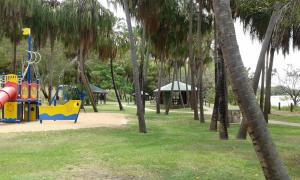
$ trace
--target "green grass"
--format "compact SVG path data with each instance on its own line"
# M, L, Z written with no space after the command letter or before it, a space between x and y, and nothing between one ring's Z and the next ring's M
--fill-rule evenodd
M281 113L283 114L278 114L278 112L275 114L270 114L269 117L270 120L280 121L287 122L296 123L300 123L300 114L290 113L292 114Z
M290 112L290 107L288 106L282 106L280 111L285 111ZM297 112L300 113L300 107L298 106L294 107L296 106L293 107L293 112ZM278 106L272 106L272 109L276 111L278 111Z
M136 109L128 108L123 112L131 120L128 126L124 128L98 128L60 131L29 133L15 133L1 134L0 139L0 179L69 179L73 178L84 179L256 179L264 179L261 169L250 140L242 141L235 140L234 137L238 129L238 125L232 125L230 129L230 141L220 141L217 133L208 131L208 123L200 125L198 121L192 120L192 114L171 113L167 116L163 114L157 115L153 112L146 112L148 134L139 134L135 115ZM300 128L273 125L269 126L274 141L292 179L300 179ZM109 104L99 106L99 111L106 112L119 113L116 105Z

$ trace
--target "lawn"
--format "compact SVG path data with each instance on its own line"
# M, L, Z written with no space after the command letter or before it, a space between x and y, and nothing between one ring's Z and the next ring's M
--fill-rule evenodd
M270 120L281 121L295 123L300 123L300 114L287 115L281 114L271 114L269 117Z
M250 141L240 141L233 139L239 127L233 124L230 129L230 141L219 141L217 133L208 131L209 123L201 124L197 121L192 120L192 114L171 113L167 116L163 114L157 115L153 112L147 112L146 116L148 129L148 134L139 134L135 116L135 109L127 108L124 112L131 121L126 128L100 128L60 131L32 133L18 133L0 134L0 157L0 179L68 179L72 178L79 179L174 179L264 179L260 166ZM300 128L274 125L269 126L274 141L292 179L300 179ZM99 106L99 111L118 113L117 106L111 104Z

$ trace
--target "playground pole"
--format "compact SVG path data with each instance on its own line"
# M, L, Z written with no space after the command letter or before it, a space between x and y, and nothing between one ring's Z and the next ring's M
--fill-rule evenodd
M17 122L20 123L21 121L21 110L22 106L20 105L22 105L21 98L21 82L22 76L20 72L18 74L18 88L17 103Z
M1 84L1 88L4 88L5 82L5 74L3 71L2 75L1 80L2 78ZM4 106L2 109L2 121L4 118Z
M28 112L27 113L28 119L27 119L29 123L30 121L30 109L31 93L31 68L30 61L32 57L31 58L31 53L30 53L32 48L31 47L31 41L32 39L30 31L29 30L28 39L28 71L27 75L28 89L28 105L27 103Z

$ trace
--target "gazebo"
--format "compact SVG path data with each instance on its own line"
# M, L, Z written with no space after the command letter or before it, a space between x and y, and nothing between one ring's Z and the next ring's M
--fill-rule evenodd
M183 107L182 104L183 101L184 106L187 106L188 104L187 99L187 95L191 96L191 85L182 82L176 81L174 81L173 92L173 94L171 106L173 108L178 108ZM165 106L169 101L171 97L172 82L163 86L162 85L160 95L160 101L159 99L160 104ZM156 95L157 97L158 90L157 88L154 92ZM180 95L181 93L181 97ZM181 99L182 96L182 100Z
M106 101L106 96L108 92L92 84L90 84L90 87L93 93L95 98L96 103L97 105L99 100L100 102L101 103L103 102L105 105Z

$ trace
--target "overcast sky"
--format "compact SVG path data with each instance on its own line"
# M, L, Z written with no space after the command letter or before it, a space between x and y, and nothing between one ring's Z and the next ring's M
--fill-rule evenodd
M239 21L235 21L235 29L240 51L245 68L246 67L250 68L250 71L254 73L256 66L260 51L261 47L261 43L256 39L252 40L250 36L248 31L244 32L242 25ZM275 53L274 62L274 69L276 69L281 76L284 74L284 69L286 68L287 64L293 64L294 67L300 68L300 54L299 50L293 50L293 48L290 48L290 54L285 57L283 56L281 52L279 54ZM110 5L109 8L117 17L126 19L122 8L118 6L117 10L114 9L112 5ZM108 8L107 1L108 0L100 0L100 3L104 6ZM272 84L277 86L277 77L275 77L274 76Z

